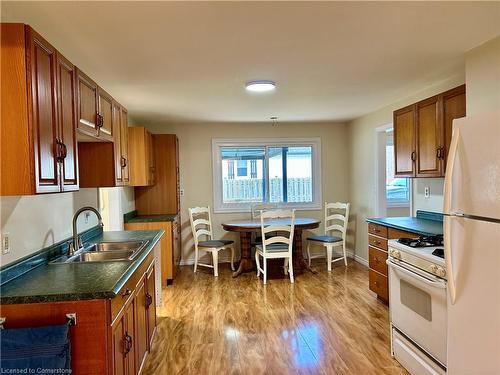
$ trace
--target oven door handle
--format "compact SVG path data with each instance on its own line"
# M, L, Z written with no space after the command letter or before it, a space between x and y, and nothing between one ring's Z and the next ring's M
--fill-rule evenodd
M446 289L446 283L439 281L434 281L427 278L421 275L395 263L395 262L388 259L387 260L386 262L389 267L392 267L407 275L408 276L415 278L428 285L433 287L442 289Z

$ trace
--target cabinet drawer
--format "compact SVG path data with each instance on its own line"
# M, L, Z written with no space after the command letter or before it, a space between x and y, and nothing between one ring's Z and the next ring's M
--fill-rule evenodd
M388 233L387 227L380 225L372 223L369 223L368 226L368 232L375 235L386 238Z
M374 270L386 276L388 275L388 267L386 263L387 257L388 257L387 253L372 247L369 247L369 267Z
M368 237L369 246L377 247L378 248L387 251L388 246L387 245L387 239L382 238L375 236L369 235Z
M389 228L388 231L388 238L390 239L409 238L418 238L419 236L420 235L410 232L404 231L397 229L393 228Z
M385 301L388 301L388 278L385 276L371 269L369 271L369 289L374 292L382 299Z

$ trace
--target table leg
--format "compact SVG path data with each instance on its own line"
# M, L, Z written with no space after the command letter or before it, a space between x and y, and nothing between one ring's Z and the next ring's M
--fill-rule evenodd
M255 266L254 262L251 258L251 232L240 232L240 246L241 258L239 266L237 270L233 273L233 277L236 277L242 273L246 272L250 272L255 270Z
M295 229L294 234L293 258L294 273L297 274L301 273L305 270L311 271L312 273L316 273L307 263L303 256L302 243L302 229Z

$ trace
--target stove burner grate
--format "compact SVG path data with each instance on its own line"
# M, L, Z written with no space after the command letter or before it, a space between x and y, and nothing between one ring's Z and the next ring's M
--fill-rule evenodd
M438 235L434 236L421 236L418 238L402 238L398 239L398 242L402 244L407 246L416 248L417 247L442 246L443 244L443 236L441 235Z

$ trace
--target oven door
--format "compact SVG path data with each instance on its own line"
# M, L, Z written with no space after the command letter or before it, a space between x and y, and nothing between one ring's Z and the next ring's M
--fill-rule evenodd
M443 365L446 366L447 344L447 310L446 281L403 262L391 258L387 259L389 270L390 315L392 324Z

